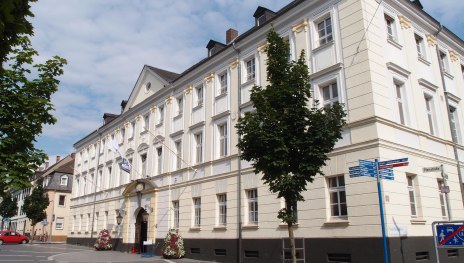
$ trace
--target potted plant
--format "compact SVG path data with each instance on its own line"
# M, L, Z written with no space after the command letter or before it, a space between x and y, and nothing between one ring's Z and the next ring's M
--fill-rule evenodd
M178 230L176 229L170 229L164 241L163 250L162 248L163 253L163 257L167 259L178 259L184 257L185 253L183 238L178 234Z
M112 240L108 230L104 229L105 230L100 231L99 235L94 245L95 249L99 251L106 250L111 250L112 248Z

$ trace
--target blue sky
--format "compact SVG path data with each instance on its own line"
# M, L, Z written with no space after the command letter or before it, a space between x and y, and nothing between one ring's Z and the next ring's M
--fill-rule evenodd
M73 144L94 130L102 124L102 117L105 112L119 113L121 100L127 99L144 64L149 65L179 73L199 61L207 55L206 45L211 38L224 43L226 29L234 28L243 33L254 25L253 14L259 5L276 11L292 1L288 0L197 0L193 1L183 0L110 0L40 0L32 5L32 10L36 17L31 20L35 28L35 35L32 39L34 48L40 52L38 63L56 54L65 58L68 62L58 92L51 98L56 110L54 114L58 120L55 125L45 127L44 132L38 139L36 146L45 151L53 160L56 155L64 156L73 152ZM464 0L422 0L423 9L464 40Z

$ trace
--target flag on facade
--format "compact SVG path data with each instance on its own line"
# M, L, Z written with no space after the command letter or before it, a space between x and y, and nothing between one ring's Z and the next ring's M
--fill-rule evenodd
M122 161L120 164L120 169L128 173L130 173L131 169L131 165L128 159L124 157L123 156Z
M107 144L108 149L113 152L115 153L119 153L119 144L115 141L114 140L110 140Z

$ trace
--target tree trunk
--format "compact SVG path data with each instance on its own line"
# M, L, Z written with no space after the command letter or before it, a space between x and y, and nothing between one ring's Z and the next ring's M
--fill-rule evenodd
M292 259L292 263L296 263L296 254L295 241L293 231L292 223L288 223L288 230L290 242L291 253Z
M35 225L33 225L32 228L31 237L30 242L32 245L34 238L35 240Z

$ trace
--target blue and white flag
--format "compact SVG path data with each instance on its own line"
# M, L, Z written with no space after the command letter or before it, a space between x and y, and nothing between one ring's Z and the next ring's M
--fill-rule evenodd
M131 164L127 158L123 157L122 160L122 162L120 164L120 169L128 173L130 173L132 166L131 168Z

